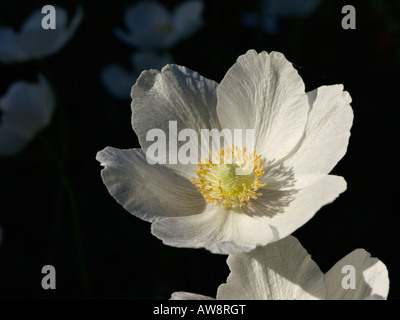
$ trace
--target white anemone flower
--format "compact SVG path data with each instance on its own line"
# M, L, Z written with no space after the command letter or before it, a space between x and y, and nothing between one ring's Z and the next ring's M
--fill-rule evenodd
M56 14L56 29L43 29L41 23L44 16L40 9L35 10L23 24L19 32L17 32L10 27L0 27L0 62L8 63L23 62L36 59L40 59L52 55L61 49L70 39L81 22L83 15L83 10L79 6L75 15L67 27L68 15L65 9L55 6Z
M389 281L387 268L378 258L371 258L369 253L363 249L356 249L336 263L325 275L295 237L289 236L286 238L263 247L259 247L247 253L241 253L230 255L227 260L230 271L227 282L219 286L216 297L217 300L386 300L389 290ZM214 298L202 295L185 292L176 292L171 295L171 300L214 300Z
M55 105L55 99L51 89L46 79L40 74L38 83L31 83L24 81L19 81L12 84L8 89L5 95L0 98L0 113L1 117L0 126L0 156L12 156L20 152L39 130L48 125L52 117Z
M180 41L189 37L199 29L203 24L202 16L203 8L203 1L186 1L180 4L170 13L164 6L157 2L153 1L147 2L140 2L131 6L126 10L124 19L128 32L116 28L115 33L117 37L129 45L144 48L168 48Z
M168 63L172 63L172 57L168 54L164 54L160 55L151 51L140 51L134 53L131 57L132 70L128 70L117 64L112 64L104 68L101 74L101 79L104 85L110 93L117 98L126 100L130 99L130 92L133 85L136 81L143 70L150 69L160 69Z
M103 181L111 195L128 211L139 218L152 223L152 233L168 245L179 247L205 248L214 253L227 254L248 251L286 237L307 222L323 206L331 202L346 189L346 181L341 177L328 174L346 152L353 119L350 96L341 85L323 86L307 93L301 77L284 55L278 52L260 53L250 50L231 67L220 84L201 76L197 73L181 66L167 65L161 71L151 70L143 72L132 89L132 126L138 136L141 148L124 150L108 147L97 154L97 160L105 167L101 173ZM177 121L178 132L188 127L199 136L202 129L254 129L254 153L238 160L244 152L234 145L234 163L208 166L202 160L198 164L184 163L149 164L147 160L148 150L153 148L154 140L145 138L148 132L156 127L168 133L170 121ZM254 169L246 175L235 175L238 167ZM168 140L164 149L169 150L170 146ZM182 147L185 142L178 142L178 148Z

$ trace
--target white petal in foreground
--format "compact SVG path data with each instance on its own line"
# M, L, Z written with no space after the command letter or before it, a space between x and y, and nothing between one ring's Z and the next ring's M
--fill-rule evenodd
M229 255L227 262L231 272L227 280L227 284L223 284L218 288L217 299L237 299L254 300L258 299L263 300L306 300L325 299L326 293L323 274L317 265L312 259L296 238L289 236L289 237L263 247L259 247L249 253Z
M22 81L16 82L11 85L5 95L0 98L0 109L2 113L2 118L0 126L0 155L5 156L11 156L21 151L33 136L40 130L49 124L52 117L55 105L55 99L47 80L40 74L38 84Z
M229 70L220 84L217 91L218 99L217 110L219 119L223 128L236 129L255 129L255 150L269 161L277 162L286 156L296 145L303 134L309 110L309 105L303 81L292 65L281 53L275 52L268 54L264 52L258 54L253 50L249 50L246 54L239 57L236 62Z
M389 290L389 284L388 271L385 265L378 258L371 258L371 255L363 249L356 249L338 262L327 272L325 278L328 291L327 299L338 300L359 300L363 299L372 300L379 300L387 298ZM342 281L345 275L350 274L351 270L347 266L354 267L355 275L354 283L356 287L352 288L343 289ZM350 279L349 281L345 281L346 285L350 285Z
M295 237L289 236L281 240L258 248L250 252L230 255L227 260L228 265L231 271L227 279L227 283L221 284L217 291L217 300L324 300L328 299L375 300L386 299L389 285L388 273L384 264L376 258L370 258L369 253L362 249L355 250L336 264L325 276L317 265ZM342 267L345 263L352 265L357 275L356 282L356 289L343 289L342 280L347 275L342 272ZM172 294L173 298L198 300L205 296L194 294L177 292Z
M227 254L237 252L250 251L257 245L263 245L273 240L275 235L267 223L258 218L253 218L243 213L240 209L232 210L228 210L219 206L210 205L205 212L197 215L192 215L185 217L172 217L159 219L152 224L152 233L159 238L163 240L163 243L169 245L177 247L189 247L196 248L203 247L217 254Z
M0 27L0 62L8 63L23 62L34 59L41 59L57 52L70 40L83 18L83 11L81 7L78 7L77 12L67 27L67 12L62 8L55 5L56 13L56 29L43 29L41 23L43 16L40 9L35 10L22 26L20 32L16 32L12 29L8 27Z
M139 149L120 150L114 148L108 147L98 153L96 158L104 168L101 172L103 181L111 195L130 213L144 220L152 222L160 217L169 216L182 216L201 213L205 207L205 202L201 194L197 193L196 189L190 181L166 167L158 165L151 165L146 161L146 157L143 151Z
M170 300L215 300L215 298L210 297L198 294L191 293L185 292L174 292L171 297Z

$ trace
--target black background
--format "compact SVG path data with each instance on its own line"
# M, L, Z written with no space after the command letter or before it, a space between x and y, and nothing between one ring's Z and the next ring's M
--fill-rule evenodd
M212 254L202 249L181 249L165 246L150 233L150 224L132 216L111 197L101 181L99 164L95 159L96 153L107 146L122 148L138 147L137 139L131 127L130 102L114 99L102 85L99 75L102 69L110 63L118 63L129 68L130 55L136 50L119 41L112 32L114 27L123 27L123 11L136 1L8 1L0 1L0 25L8 25L17 29L33 10L46 4L61 5L72 15L79 4L84 8L84 19L71 41L57 53L40 61L12 64L0 64L0 97L4 94L11 83L20 80L33 80L39 71L44 73L57 91L58 105L51 124L37 135L23 152L11 158L0 158L0 224L3 228L4 238L0 248L0 298L79 299L168 299L173 291L186 291L215 296L218 285L224 282L229 272L225 256ZM241 24L241 14L259 9L259 0L237 1L205 1L204 25L196 34L172 47L172 54L175 62L195 70L204 76L219 82L238 57L249 49L283 52L297 67L306 84L307 91L325 84L342 83L353 99L354 119L348 152L331 173L345 177L349 188L335 202L322 208L313 219L294 233L324 272L345 255L357 248L364 248L387 265L391 286L388 299L398 299L400 295L400 280L398 271L400 267L398 209L399 162L398 158L400 47L400 1L379 0L351 1L324 0L315 13L306 18L279 19L279 34L269 35L257 27L246 27ZM46 290L41 287L42 267L48 264L55 266L57 273L57 290ZM354 31L341 28L342 6L353 4L357 13L357 26ZM163 1L171 10L179 1Z

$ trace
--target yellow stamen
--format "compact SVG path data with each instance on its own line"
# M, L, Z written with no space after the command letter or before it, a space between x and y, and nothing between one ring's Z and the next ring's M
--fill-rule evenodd
M196 172L198 178L191 178L192 182L203 195L207 202L214 203L217 207L221 202L223 207L242 207L246 205L252 206L251 199L256 199L263 194L255 191L266 186L266 183L261 183L260 178L264 175L265 171L263 171L265 164L261 164L261 156L255 153L249 153L245 147L242 152L240 148L232 146L231 148L226 147L213 154L210 150L210 156L202 160L197 166L198 170ZM237 174L237 169L241 169L241 174Z

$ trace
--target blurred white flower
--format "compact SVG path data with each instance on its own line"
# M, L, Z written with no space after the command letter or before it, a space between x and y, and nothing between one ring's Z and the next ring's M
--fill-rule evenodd
M254 50L248 50L229 70L219 85L182 66L166 65L161 72L153 70L143 72L132 89L132 126L139 139L141 149L122 150L108 147L97 154L97 160L105 167L101 172L103 181L110 193L124 208L137 217L152 223L152 233L168 245L179 247L205 248L215 253L227 254L248 251L286 237L307 222L323 206L331 202L347 188L344 178L328 174L346 152L353 119L350 96L341 85L323 86L307 93L302 79L292 65L282 54L277 52L257 54ZM254 169L249 175L237 176L234 169L244 164L238 162L209 166L201 164L148 164L145 152L155 143L146 137L150 130L157 128L168 134L170 121L177 121L178 132L185 128L191 128L200 138L202 129L231 130L254 130L254 155L245 158L245 165ZM177 150L187 142L181 141L177 143ZM235 158L242 151L235 149ZM169 141L164 148L169 151Z
M48 83L42 75L39 75L39 83L30 83L23 81L16 82L11 85L4 96L0 98L0 113L1 117L0 124L0 156L11 156L20 152L39 130L48 125L52 117L55 105L55 99Z
M322 1L323 0L263 0L263 13L264 17L285 18L302 18L310 16L318 8Z
M168 63L172 63L172 57L168 54L164 54L160 55L151 51L140 51L134 53L131 58L132 70L128 70L117 64L112 64L104 68L101 74L101 79L104 85L110 93L117 98L129 100L131 89L142 71L148 69L160 69Z
M76 29L80 23L83 17L83 10L79 6L75 15L67 27L68 17L67 12L61 7L55 6L56 12L56 29L43 29L41 22L44 16L39 9L35 10L23 24L19 32L9 27L0 26L0 62L8 63L23 62L34 59L40 59L46 57L55 53L61 49L73 35Z
M179 41L183 40L189 37L203 25L202 15L203 9L203 1L187 1L179 4L171 14L164 6L157 2L153 1L147 2L140 2L131 6L126 10L124 19L128 31L124 31L120 29L115 30L116 36L126 43L130 45L142 48L169 48Z
M247 27L255 27L259 24L264 31L270 34L274 34L278 33L280 28L279 21L280 18L288 19L299 18L303 19L313 14L322 2L322 0L263 0L259 12L246 12L242 14L241 19L242 24Z
M389 289L389 279L386 265L376 258L371 258L370 254L363 249L356 249L336 263L325 275L295 237L289 236L286 238L263 247L259 247L248 253L242 253L231 255L227 258L227 263L231 271L226 282L218 287L216 300L383 300L387 298ZM214 300L210 297L186 292L176 292L171 295L171 300ZM347 275L347 271L343 273L343 266L354 266L354 289L343 287L342 282Z
M263 0L262 15L262 26L265 32L272 34L278 33L279 27L278 19L285 18L283 19L298 18L306 18L315 12L319 5L321 4L322 0Z

